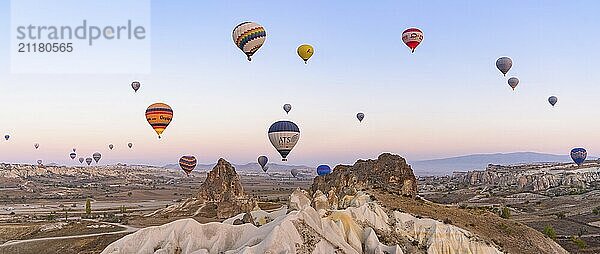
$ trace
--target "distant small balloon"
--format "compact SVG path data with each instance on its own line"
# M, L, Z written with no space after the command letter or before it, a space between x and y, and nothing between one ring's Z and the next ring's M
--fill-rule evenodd
M98 163L101 158L101 154L97 152L92 155L92 156L95 162Z
M134 92L137 92L141 86L140 82L136 81L135 81L131 83L131 87L133 88Z
M180 168L189 176L189 175L195 168L197 164L197 161L195 157L190 155L191 156L182 156L179 161Z
M43 165L42 162L44 161L40 160L37 160L37 164L39 165Z
M290 112L292 108L291 104L285 104L284 103L283 108L286 113L289 113Z
M265 156L259 156L257 160L259 165L261 166L262 170L266 172L267 171L266 166L268 162L268 158Z
M509 77L508 83L510 87L514 90L519 83L519 79L515 77L511 77L510 79Z
M76 157L76 153L72 152L73 153L69 153L71 154L69 155L71 159L75 159Z
M80 163L83 163L85 159L81 157L78 159Z
M423 33L420 29L416 28L407 28L402 34L402 40L410 49L413 54L417 46L422 42L423 38L424 38Z
M108 146L111 151L114 147L113 144L109 144L109 146Z
M331 173L331 168L327 165L321 165L317 167L317 174L320 176L326 175Z
M360 123L361 121L362 123L362 119L363 120L365 116L364 113L357 113L357 114L356 116Z
M133 144L131 143L129 143L126 145L130 148L132 148Z
M88 158L85 159L85 160L88 166L89 165L92 163L93 159L88 157Z
M39 144L37 143L34 144L35 149L38 149L39 148Z
M555 96L551 96L548 98L548 102L553 106L555 106L556 102L557 104L558 98Z
M293 177L297 177L298 173L299 175L299 170L295 168L291 170L290 173L291 173Z
M10 134L9 136L8 134L4 136L5 140L9 140L10 136Z
M304 60L305 64L307 64L307 61L311 58L314 53L314 49L311 45L305 44L298 46L297 51L298 55Z
M73 148L72 151L75 152L76 152L76 148Z
M496 60L496 66L506 77L507 72L511 69L512 65L512 60L508 57L502 57Z
M587 156L587 151L583 148L573 148L570 153L570 155L573 161L579 166L581 166L584 162Z

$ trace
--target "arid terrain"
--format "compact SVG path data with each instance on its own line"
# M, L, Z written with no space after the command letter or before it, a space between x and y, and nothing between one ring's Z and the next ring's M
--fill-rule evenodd
M593 212L600 204L600 192L594 174L595 163L566 172L572 180L563 181L557 169L566 170L561 165L523 165L515 167L490 166L486 172L461 172L452 176L415 178L409 167L397 169L393 175L387 175L387 170L371 172L380 168L396 167L394 163L381 164L358 163L353 166L337 166L333 172L370 172L364 175L354 173L315 178L311 169L302 170L303 174L296 178L283 170L264 173L260 169L237 171L244 195L234 198L248 200L264 211L275 211L290 204L290 194L298 188L311 191L314 205L318 208L319 190L336 193L340 203L349 190L362 190L386 210L407 212L419 218L429 218L468 230L490 245L509 253L536 253L553 238L565 249L573 253L597 253L600 248L600 215ZM178 170L160 167L119 165L87 168L21 166L19 170L5 164L0 179L0 253L99 253L112 242L145 227L156 226L186 218L192 218L201 223L225 220L212 211L211 205L197 200L208 195L212 201L220 193L236 193L232 184L211 179L210 186L201 187L207 179L207 170L199 170L188 176ZM548 171L555 180L544 182L539 180L532 171ZM198 194L202 188L213 189L224 188L212 193ZM574 177L576 169L586 173L585 178ZM236 174L223 170L213 179L222 179L224 174ZM422 248L405 242L402 248ZM518 180L523 174L534 180ZM391 186L400 179L399 190ZM550 227L554 230L554 236L545 232ZM241 208L225 207L233 213ZM383 235L382 242L394 242ZM90 211L86 213L86 203L89 199ZM502 210L508 210L510 215L504 215ZM197 212L188 215L185 211Z

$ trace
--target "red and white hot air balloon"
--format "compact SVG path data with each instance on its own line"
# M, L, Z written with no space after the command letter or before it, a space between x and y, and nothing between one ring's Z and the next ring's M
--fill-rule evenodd
M422 42L423 38L423 33L420 29L416 28L407 28L402 34L402 40L412 51L414 53L415 48Z

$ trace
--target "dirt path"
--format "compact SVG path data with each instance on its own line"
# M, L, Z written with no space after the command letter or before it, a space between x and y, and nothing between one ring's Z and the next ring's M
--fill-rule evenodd
M52 237L39 238L19 240L11 240L0 245L0 247L3 247L20 244L40 241L55 240L59 240L90 237L119 234L136 232L139 228L129 226L116 223L101 222L96 220L84 219L82 220L90 221L96 223L108 224L110 225L125 228L119 231L99 233L79 235L62 236Z

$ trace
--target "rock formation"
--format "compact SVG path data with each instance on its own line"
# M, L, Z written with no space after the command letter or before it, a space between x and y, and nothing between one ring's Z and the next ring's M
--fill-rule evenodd
M386 153L379 155L377 160L358 160L353 166L339 165L335 167L331 174L316 177L314 181L311 189L314 194L318 190L324 193L335 192L340 200L345 196L350 195L355 195L359 190L374 189L381 189L401 195L408 196L413 196L417 194L417 181L410 166L407 164L405 159L397 155Z
M244 192L241 184L239 175L236 172L234 167L228 162L221 158L214 167L207 175L206 180L201 184L200 189L195 198L186 199L182 202L157 211L146 216L152 216L157 214L164 215L191 216L200 216L210 218L224 219L229 218L240 213L252 211L256 206L256 202L248 197Z

